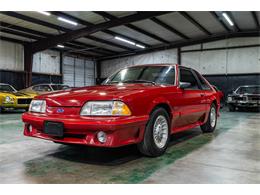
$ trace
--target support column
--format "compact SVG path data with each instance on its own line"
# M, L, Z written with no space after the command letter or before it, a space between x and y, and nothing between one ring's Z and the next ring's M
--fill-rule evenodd
M25 44L24 49L24 63L25 79L25 87L28 87L32 85L32 72L33 58L33 54L30 46L26 46Z
M96 79L96 83L97 85L101 84L101 65L100 61L95 61L96 69L96 74L97 72Z
M180 66L181 64L181 48L177 48L177 62Z

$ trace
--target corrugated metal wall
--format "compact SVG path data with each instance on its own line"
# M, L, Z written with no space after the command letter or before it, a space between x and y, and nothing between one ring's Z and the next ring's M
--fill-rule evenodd
M63 62L63 80L64 84L66 84L72 87L90 86L95 84L95 65L93 61L82 58L73 57L69 56L65 56Z
M177 63L177 49L170 49L172 50L167 50L156 52L140 55L133 56L120 58L101 62L101 78L105 78L119 69L132 65L148 64L163 63Z
M9 42L0 40L0 69L5 70L10 70L21 71L24 69L23 62L24 64L23 46L19 44Z
M56 74L61 74L60 71L60 53L56 51L46 50L47 51L40 52L35 54L33 58L33 72L41 73Z
M187 53L182 53L181 56L182 65L186 66L191 67L199 71L200 73L209 75L212 74L239 74L256 73L260 73L260 47L237 48L233 49L227 49L207 51L188 52L186 51L190 49L200 49L202 45L197 45L190 48L182 48L182 52L184 49ZM230 39L204 44L202 46L203 49L216 48L221 47L226 48L224 47L240 46L260 44L260 37L252 38L238 38Z
M201 51L182 53L181 56L181 63L182 65L191 67L197 70L203 74L233 74L260 73L260 47L253 47L251 48L232 49L228 49L209 51ZM139 64L162 63L177 63L177 49L172 49L163 51L150 53L142 55L139 55L104 61L101 64L101 77L106 78L115 71L121 68L131 65ZM240 46L260 44L260 37L252 37L250 38L237 38L229 39L213 42L185 47L181 48L181 51L191 50L204 48L202 49L225 47Z

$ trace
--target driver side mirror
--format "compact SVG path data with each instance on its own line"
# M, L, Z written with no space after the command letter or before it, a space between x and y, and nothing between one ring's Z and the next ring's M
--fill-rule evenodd
M180 82L180 88L183 89L189 88L191 85L191 83L187 82Z

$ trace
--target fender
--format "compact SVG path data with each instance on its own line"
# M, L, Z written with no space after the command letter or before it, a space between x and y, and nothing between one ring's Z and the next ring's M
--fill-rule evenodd
M173 110L170 103L166 98L162 97L158 97L156 98L152 101L148 107L148 112L146 113L151 113L152 111L157 105L162 104L167 104L169 106L171 114L172 116Z

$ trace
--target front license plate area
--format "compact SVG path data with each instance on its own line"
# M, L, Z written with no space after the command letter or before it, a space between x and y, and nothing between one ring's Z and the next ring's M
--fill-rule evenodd
M64 133L64 127L63 123L59 122L47 121L44 122L44 127L43 132L46 134L57 137L63 137Z

